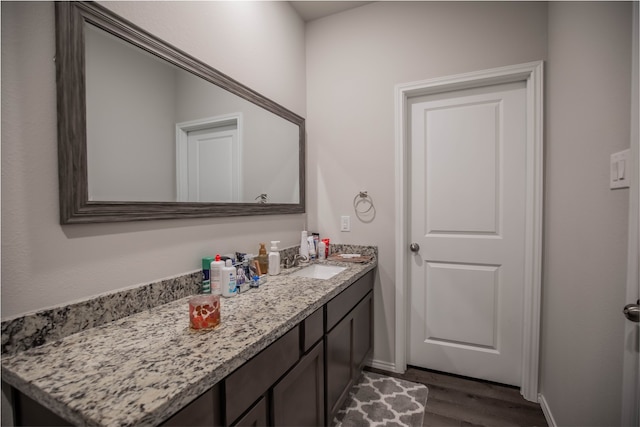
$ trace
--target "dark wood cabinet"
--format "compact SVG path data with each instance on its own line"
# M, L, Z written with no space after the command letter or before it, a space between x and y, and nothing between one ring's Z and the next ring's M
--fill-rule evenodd
M301 324L301 341L303 353L308 351L312 347L324 336L324 307L321 307L305 319Z
M21 392L3 382L2 385L2 390L10 401L13 408L13 421L15 426L67 426L71 425L70 423Z
M227 425L234 423L238 418L262 396L266 394L275 382L285 374L300 358L300 331L298 326L295 327L228 376L224 381L224 403L226 410L225 420Z
M268 409L265 397L261 397L251 409L234 424L234 426L241 427L260 427L268 425Z
M373 330L372 326L373 306L373 297L371 292L357 305L353 312L353 332L352 336L353 342L353 370L356 379L364 367L365 361L371 354L373 347Z
M352 323L349 318L344 320L326 335L326 378L327 400L327 410L326 417L330 423L335 413L339 408L339 406L344 400L346 394L352 383L351 342L352 336Z
M325 424L324 395L324 347L323 342L319 342L312 350L301 359L299 363L274 386L272 396L272 403L273 425L278 426L321 426Z
M222 425L221 413L222 413L220 394L220 385L218 384L213 387L163 423L162 426L218 426Z
M336 325L326 333L326 387L327 391L326 414L326 421L330 424L346 398L351 387L358 378L373 347L373 331L372 327L373 299L372 294L373 278L372 274L367 274L353 285L327 304L327 324Z
M344 290L325 305L326 309L326 324L325 331L329 331L355 307L361 299L373 289L373 271L370 271Z

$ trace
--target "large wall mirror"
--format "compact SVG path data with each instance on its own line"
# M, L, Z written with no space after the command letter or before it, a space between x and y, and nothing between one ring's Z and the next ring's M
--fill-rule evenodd
M56 60L58 103L58 135L61 223L105 222L176 218L301 213L305 211L305 134L304 119L198 60L162 41L97 4L81 2L56 2Z

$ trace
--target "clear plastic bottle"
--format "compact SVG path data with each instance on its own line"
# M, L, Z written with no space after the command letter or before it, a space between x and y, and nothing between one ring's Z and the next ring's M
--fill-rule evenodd
M234 268L231 260L227 258L226 262L225 267L222 268L222 278L221 282L222 294L225 297L230 297L235 296L237 292L236 285L236 269Z
M271 245L270 250L268 257L268 275L280 275L280 263L281 259L279 251L277 245L280 241L271 241Z

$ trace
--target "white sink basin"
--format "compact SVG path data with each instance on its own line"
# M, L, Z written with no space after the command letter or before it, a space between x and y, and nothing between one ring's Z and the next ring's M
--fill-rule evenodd
M291 276L311 278L320 279L329 279L334 276L346 269L346 267L337 266L331 265L326 265L314 264L301 269L291 274Z

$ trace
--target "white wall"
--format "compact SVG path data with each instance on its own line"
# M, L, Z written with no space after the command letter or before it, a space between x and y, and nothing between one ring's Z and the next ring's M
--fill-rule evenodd
M394 105L394 85L430 78L546 59L546 4L511 2L377 2L309 23L307 27L308 171L308 193L317 196L309 201L310 227L338 242L378 245L380 258L375 293L375 339L374 359L390 367L394 365L395 331L395 234ZM375 203L377 217L368 225L357 220L352 205L355 194L368 190ZM340 233L340 215L351 215L353 230L349 233Z
M625 302L627 238L628 190L608 190L609 154L629 147L631 90L631 4L614 2L594 3L552 2L549 6L548 32L549 44L546 77L546 163L542 346L541 361L541 391L558 425L620 425L621 377L624 317L621 312Z
M54 5L50 2L2 2L2 160L1 168L2 224L2 318L8 317L199 269L202 256L238 250L257 253L259 241L281 240L282 247L296 244L306 221L306 215L292 215L234 218L177 220L66 226L59 226L56 118ZM204 61L302 116L306 116L304 24L287 2L106 2L106 6L175 46Z

